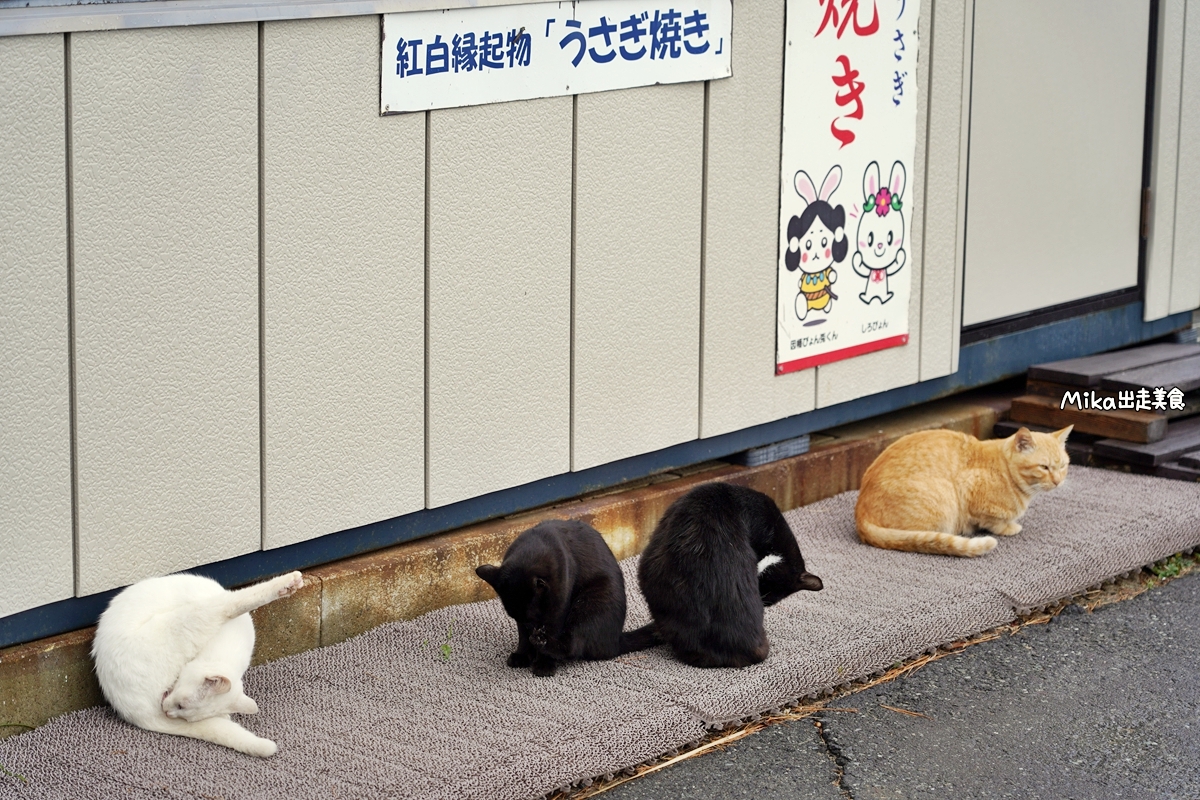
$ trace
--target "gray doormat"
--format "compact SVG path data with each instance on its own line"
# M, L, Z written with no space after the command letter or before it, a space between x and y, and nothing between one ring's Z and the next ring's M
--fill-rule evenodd
M853 526L854 493L848 493L787 513L811 570L825 579L825 591L798 593L766 611L772 650L767 662L742 670L699 670L676 663L661 648L607 662L567 664L548 680L504 666L515 641L515 628L496 601L446 608L412 621L383 626L353 640L253 668L245 683L263 713L242 719L246 727L279 743L279 755L265 761L199 741L148 733L122 723L105 707L63 716L34 731L0 742L0 764L28 782L0 773L0 798L434 798L534 798L586 779L614 773L695 741L709 729L775 709L877 671L936 646L1013 620L1016 610L1044 605L1161 558L1200 545L1200 485L1075 466L1064 486L1034 501L1018 536L1004 539L993 553L976 560L883 551L859 544ZM632 559L623 563L630 589L629 628L646 620Z

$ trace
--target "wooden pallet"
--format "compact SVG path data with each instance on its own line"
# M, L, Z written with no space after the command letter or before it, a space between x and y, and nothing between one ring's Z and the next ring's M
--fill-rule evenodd
M1158 386L1169 390L1174 387L1186 393L1200 387L1200 356L1193 356L1103 375L1100 382L1101 389L1109 391L1135 391L1143 388L1152 392Z
M1200 469L1200 451L1191 451L1181 456L1179 460L1182 465L1191 468Z
M1154 473L1156 476L1170 479L1190 481L1200 481L1200 469L1195 468L1182 465L1179 461L1172 461L1155 468Z
M1141 443L1157 442L1165 436L1167 431L1167 418L1151 413L1121 410L1101 411L1073 408L1069 406L1060 409L1060 401L1053 398L1035 395L1024 395L1013 400L1009 416L1015 421L1047 426L1056 430L1073 424L1077 432Z
M1157 467L1200 448L1200 416L1169 423L1166 436L1155 442L1138 444L1113 438L1097 441L1092 448L1096 455L1114 459L1137 465Z
M1078 387L1088 387L1099 386L1105 375L1192 356L1200 356L1200 344L1178 343L1164 343L1073 359L1031 366L1027 374L1030 379L1048 381Z

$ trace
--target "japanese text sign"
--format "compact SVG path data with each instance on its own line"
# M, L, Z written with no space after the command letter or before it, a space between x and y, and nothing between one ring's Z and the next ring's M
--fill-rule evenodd
M911 266L910 236L915 182L920 178L913 171L917 116L918 20L921 0L787 0L777 313L776 374L787 373L907 343Z
M592 92L657 84L707 80L731 76L732 0L589 0L387 14L383 16L381 114L388 114Z

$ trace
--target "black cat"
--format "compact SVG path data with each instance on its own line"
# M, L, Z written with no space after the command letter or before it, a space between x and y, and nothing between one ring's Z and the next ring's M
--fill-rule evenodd
M681 661L696 667L743 667L765 660L770 648L763 624L764 608L799 590L820 591L823 581L806 571L804 561L792 531L771 498L752 489L721 483L702 484L674 502L659 522L639 562L639 583L654 622L625 635L622 641L622 653L666 642ZM759 562L771 556L770 562L760 573Z
M530 667L535 676L553 676L558 662L569 659L609 659L621 654L621 635L626 613L624 578L609 547L593 527L578 521L555 520L543 522L522 533L506 551L501 566L481 565L475 572L496 590L507 613L517 622L518 644L506 663L512 668Z

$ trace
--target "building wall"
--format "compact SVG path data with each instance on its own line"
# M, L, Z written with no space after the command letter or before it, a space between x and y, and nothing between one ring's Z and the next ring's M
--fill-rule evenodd
M0 62L15 79L0 85L0 180L3 379L16 401L0 407L0 527L11 554L0 568L0 616L77 594L95 593L153 575L283 546L700 439L710 438L955 372L960 324L973 6L970 0L923 1L913 216L911 334L909 345L776 378L774 363L784 0L734 3L733 78L379 118L377 16L0 38ZM1195 161L1190 113L1194 20L1187 17L1179 169ZM1187 249L1176 224L1175 252Z
M0 71L9 76L24 75L25 79L0 81L0 139L7 154L0 154L0 388L6 400L0 403L0 541L4 542L0 573L0 617L74 594L69 391L69 352L65 89L65 60L63 36L0 38Z
M258 40L255 24L77 33L69 41L69 108L74 314L77 479L77 592L86 595L143 578L233 556L260 545L258 262Z
M263 547L272 548L424 508L425 276L425 123L421 115L386 120L378 116L378 23L375 17L267 22L261 32L262 104L261 288L263 425Z

